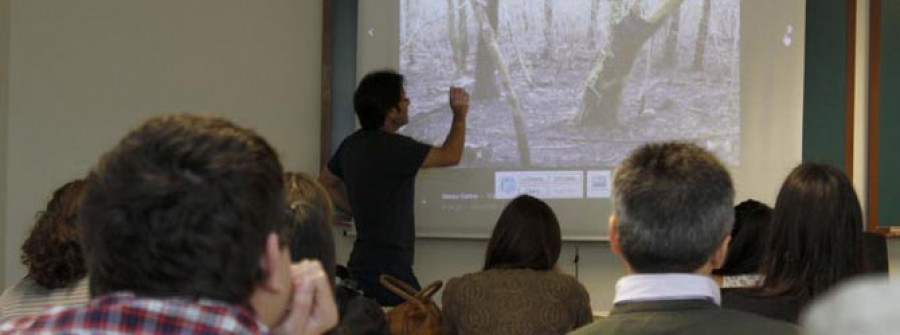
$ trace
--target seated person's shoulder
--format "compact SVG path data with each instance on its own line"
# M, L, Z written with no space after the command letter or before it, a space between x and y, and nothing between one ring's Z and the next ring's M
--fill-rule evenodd
M752 335L759 334L786 335L799 334L799 328L792 324L743 312L723 309L712 309L701 313L707 313L701 317L695 314L695 320L687 320L677 316L658 314L654 316L644 315L640 316L614 315L600 319L595 322L569 333L577 335L604 334L668 334L672 335L685 334L699 335L710 334ZM683 320L685 324L679 324L677 320Z
M483 272L477 272L471 273L464 274L460 276L451 278L446 281L444 288L444 292L457 290L461 288L480 285L484 285L482 283L489 282L485 279L481 279L484 277Z
M545 276L549 282L555 283L553 286L559 287L566 294L570 296L578 296L586 298L590 295L589 294L583 284L578 279L571 275L558 271L544 271L546 272Z
M799 329L796 325L786 322L736 310L724 309L718 309L716 315L707 319L712 325L721 325L719 329L724 330L731 334L752 334L756 333L775 334L799 334Z
M521 277L514 277L516 270L498 269L494 269L464 274L460 276L451 278L445 282L444 295L445 299L452 296L467 297L480 296L494 292L494 288L503 287L519 286L517 281L529 281L525 278Z
M449 297L459 298L489 295L497 297L501 297L512 294L517 299L542 299L548 297L566 297L562 301L570 301L574 299L587 303L589 296L585 287L574 277L567 274L555 271L539 271L527 269L493 269L474 273L471 273L449 279L446 283L444 293L445 300ZM498 288L503 288L502 292L495 290Z
M548 277L552 278L561 282L574 285L583 286L577 278L572 275L559 271L546 271Z
M755 289L726 289L722 291L722 307L728 310L735 310L742 311L766 317L789 322L796 322L801 309L807 302L807 300L792 296L766 296L760 295Z
M49 329L68 329L74 319L81 317L81 319L88 309L84 306L52 306L35 315L29 315L7 319L0 323L0 334L19 334L27 332L40 332Z
M513 281L519 284L526 283L537 285L541 283L551 282L564 285L571 285L582 286L575 277L558 271L540 271L528 269L493 269L478 272L465 274L461 276L452 278L447 283L447 287L456 286L481 285L506 285Z

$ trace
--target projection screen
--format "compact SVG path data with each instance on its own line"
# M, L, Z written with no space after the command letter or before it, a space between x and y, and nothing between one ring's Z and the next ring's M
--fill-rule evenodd
M406 75L406 92L411 101L409 122L400 133L436 146L444 141L452 116L447 103L447 88L460 85L472 94L463 162L458 167L421 170L416 185L416 220L420 237L487 238L503 206L516 195L526 193L546 200L557 213L566 240L605 240L610 203L611 176L617 164L633 149L647 142L671 140L691 141L712 150L729 167L736 185L737 202L750 197L772 204L779 185L789 170L800 161L801 147L805 1L783 0L384 0L359 2L357 79L370 71L391 67Z

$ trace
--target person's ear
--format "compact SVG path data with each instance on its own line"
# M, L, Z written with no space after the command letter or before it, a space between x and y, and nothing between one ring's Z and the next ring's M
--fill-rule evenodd
M281 265L283 254L285 252L280 245L278 235L273 232L267 236L263 252L260 256L259 263L264 275L263 279L260 286L267 291L275 292L279 292L286 289L289 289L290 283L285 283L280 279L285 276L281 272L286 270Z
M610 245L612 252L617 255L621 256L622 254L619 235L617 225L618 225L617 218L614 214L609 216L608 223L608 230Z
M724 265L727 258L728 249L730 242L731 236L726 236L720 244L710 259L711 269L719 269Z
M387 112L386 116L390 118L396 117L400 112L399 106L395 105L395 106L390 107Z

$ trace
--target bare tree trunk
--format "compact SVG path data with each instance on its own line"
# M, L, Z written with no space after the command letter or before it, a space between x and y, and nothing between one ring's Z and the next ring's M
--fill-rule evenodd
M706 42L708 38L709 28L709 20L711 8L711 0L704 0L703 7L703 12L696 40L694 57L693 62L693 69L698 70L702 69L706 50Z
M649 87L655 50L655 34L652 34L647 44L646 42L646 51L644 57L645 60L644 65L644 73L638 96L639 97L638 112L642 114L645 109L646 97L646 93Z
M610 13L609 28L607 31L611 32L613 27L622 19L623 15L622 4L622 0L608 0Z
M412 0L406 0L405 3L406 20L405 21L405 28L408 41L407 40L408 48L407 52L408 58L408 62L410 65L415 64L414 48L414 44L412 40L414 36L412 29L411 17L419 17L412 12Z
M459 41L461 57L460 61L461 71L464 73L467 69L467 60L469 52L468 29L467 20L468 22L466 1L463 0L459 5L459 9L458 32L457 37Z
M522 165L527 167L531 164L530 159L529 145L522 116L522 108L516 93L512 86L512 81L509 70L503 60L502 54L498 45L495 32L493 28L489 23L489 19L484 7L479 0L470 0L470 4L480 28L480 41L483 42L484 48L479 48L489 54L491 61L498 67L501 74L501 82L506 92L506 101L510 107L517 141L517 147Z
M643 45L659 28L666 17L682 4L684 0L666 0L656 11L653 15L646 19L641 17L640 10L637 5L633 6L627 15L613 27L610 41L601 52L596 64L586 80L586 86L576 118L583 126L598 126L604 129L611 129L618 126L617 114L621 101L621 96L625 82Z
M606 37L605 45L609 44L613 33L614 27L621 21L623 14L622 8L623 0L606 0L608 1L610 17L606 27Z
M739 71L740 59L740 16L738 13L733 20L734 22L732 33L733 44L732 45L732 55L731 76L729 77L733 79L732 87L737 91L732 97L739 97L740 83L740 75ZM739 99L732 98L732 108L736 111L740 109L740 103Z
M476 80L473 91L473 97L476 99L487 99L499 97L499 92L497 88L495 72L496 70L494 62L492 62L489 47L485 42L484 38L480 38L478 44L478 49L476 59ZM479 21L479 25L487 25L493 33L497 28L498 9L498 0L487 0L486 20L483 22ZM474 11L478 9L484 10L484 8L476 6L478 4L470 2ZM476 12L476 19L481 19ZM482 27L482 33L484 28Z
M596 36L597 26L599 7L599 0L591 0L591 6L589 20L588 30L588 34L587 38L589 47L592 49L596 47Z
M516 34L513 33L515 30L512 24L512 21L509 14L504 11L503 20L506 30L509 32L510 40L516 59L522 70L525 77L526 82L532 89L535 85L532 77L530 68L525 57L523 53L519 47L519 42L516 38Z
M543 53L541 57L546 60L552 60L555 47L555 38L553 32L553 0L544 0L544 28L545 48Z
M667 67L677 67L677 50L680 25L680 16L681 12L680 7L674 11L669 18L668 31L663 54L663 59L662 64Z
M447 0L447 28L450 44L452 57L455 67L457 76L465 70L460 67L460 46L459 39L457 35L456 8L456 0Z
M531 31L531 27L530 25L531 21L528 14L528 10L527 8L523 6L521 11L519 15L520 16L520 20L523 24L524 30L525 33L529 33Z

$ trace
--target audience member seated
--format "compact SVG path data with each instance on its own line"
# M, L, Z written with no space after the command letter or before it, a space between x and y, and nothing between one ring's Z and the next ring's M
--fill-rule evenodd
M765 204L749 198L735 207L735 219L728 250L728 254L722 267L713 271L714 278L718 280L723 289L755 287L759 285L759 276L758 271L762 250L763 233L771 219L772 209Z
M876 232L863 232L862 237L862 270L864 274L881 275L887 275L889 272L889 266L887 244L886 238L882 233Z
M286 198L293 217L292 223L294 234L291 240L290 252L292 261L298 262L304 259L312 259L319 260L330 278L335 278L336 264L335 248L331 225L333 205L324 188L309 175L304 173L289 172L284 175Z
M862 221L861 210L856 194L850 182L843 172L825 164L805 163L795 168L788 176L778 194L772 219L763 248L764 252L760 268L762 282L760 287L744 289L728 290L724 293L724 307L750 312L776 319L796 323L799 314L809 301L841 281L862 272Z
M795 334L799 331L790 324L745 313L719 308L720 289L710 276L712 270L721 266L725 260L734 216L734 192L730 175L722 164L709 152L693 144L676 142L643 145L627 157L615 171L612 190L613 212L609 220L610 249L624 260L627 275L617 282L614 305L608 317L576 331L575 334Z
M323 187L308 174L290 172L285 174L285 186L288 202L294 217L294 237L291 243L291 259L296 262L305 259L319 260L332 280L336 279L336 267L334 243L331 224L333 208L332 202ZM363 334L389 334L390 330L382 310L376 302L363 296L360 290L339 279L334 288L334 292L338 307L339 323L331 333L340 335Z
M890 283L886 277L878 276L852 280L836 287L815 300L804 312L800 318L805 334L824 335L894 335L898 333L897 320L900 310L900 285Z
M591 322L590 300L586 289L573 277L562 273L556 266L561 248L560 228L555 214L547 204L536 198L523 194L510 202L500 215L489 242L483 271L448 280L443 296L442 305L448 334L561 334Z
M296 334L319 334L334 326L337 317L327 275L318 262L308 261L291 267L289 251L290 221L286 208L281 165L273 148L257 134L220 118L179 115L153 118L131 132L112 150L104 156L90 174L78 218L82 234L92 300L81 308L52 308L34 317L16 319L0 325L0 334L23 333L259 334L272 332Z
M89 300L85 261L80 243L80 234L75 222L78 211L78 207L84 188L84 180L77 180L68 183L55 191L45 210L41 212L35 224L23 245L21 259L27 270L26 276L14 285L8 288L0 297L0 322L19 317L37 314L50 306L82 306Z

